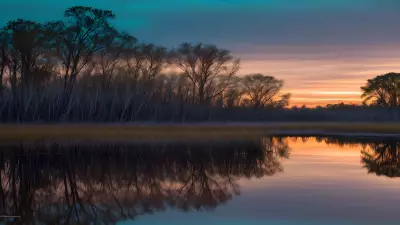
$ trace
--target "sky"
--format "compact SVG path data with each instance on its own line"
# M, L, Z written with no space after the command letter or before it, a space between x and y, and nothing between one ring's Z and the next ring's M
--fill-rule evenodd
M10 1L0 0L1 13L0 22L5 23L9 20L18 18L31 19L42 21L61 19L65 9L75 5L83 5L112 10L116 15L115 26L135 36L140 40L173 47L183 42L200 42L213 44L231 50L233 54L241 58L241 69L238 74L261 73L274 76L285 81L285 87L283 91L292 93L292 106L305 104L309 106L322 105L341 102L352 103L360 103L360 86L364 85L367 79L389 72L397 72L400 68L400 31L398 25L400 21L400 0L394 0L112 0L58 0L16 0Z

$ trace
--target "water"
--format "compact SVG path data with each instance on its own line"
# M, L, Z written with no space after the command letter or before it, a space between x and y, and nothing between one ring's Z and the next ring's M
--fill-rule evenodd
M86 145L75 143L54 144L50 143L25 143L1 144L0 157L1 182L0 199L0 211L2 215L19 216L18 218L0 218L2 224L140 224L188 224L192 225L203 224L256 225L260 224L285 225L349 224L353 225L384 224L399 224L400 188L400 140L392 139L338 138L322 138L264 137L246 141L172 142Z

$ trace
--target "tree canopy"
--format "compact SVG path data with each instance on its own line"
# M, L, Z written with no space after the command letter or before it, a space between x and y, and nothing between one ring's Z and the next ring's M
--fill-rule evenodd
M271 107L283 107L288 105L288 101L290 97L290 94L286 94L284 95L278 96L284 84L284 80L279 80L272 76L267 76L260 74L253 74L243 78L243 92L248 98L247 104L252 107L256 108Z
M361 97L364 99L364 104L369 102L375 105L392 107L396 107L400 106L400 74L392 72L383 75L377 76L374 78L368 80L366 85L361 87L362 92L363 92Z

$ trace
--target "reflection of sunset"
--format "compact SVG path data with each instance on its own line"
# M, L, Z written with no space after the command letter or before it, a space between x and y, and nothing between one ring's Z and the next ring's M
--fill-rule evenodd
M175 142L155 143L103 144L91 146L58 145L49 149L40 145L21 149L12 145L1 146L0 157L0 193L0 206L5 205L10 207L0 208L0 214L16 215L14 209L21 206L22 210L19 214L25 220L49 221L50 216L55 221L62 221L70 216L89 221L115 222L122 219L135 218L140 215L162 211L169 208L185 211L210 210L230 201L241 192L236 182L243 178L271 176L282 171L279 159L288 153L288 145L280 138L264 138L259 140L227 142ZM30 153L21 154L25 150Z
M331 188L336 187L340 182L353 187L373 188L382 185L389 189L397 189L400 184L400 180L396 179L386 179L384 178L376 179L376 174L368 174L367 168L364 168L361 159L363 149L370 153L375 151L369 146L363 146L360 142L342 143L337 143L335 138L327 139L323 138L318 141L316 137L299 138L287 138L290 149L290 158L282 160L283 172L267 179L262 178L258 180L253 179L252 183L241 182L240 184L247 188L260 188L265 189L277 187L286 187L291 185L311 188L316 185L333 184L325 188Z
M294 138L289 138L288 142L291 149L291 157L302 156L323 156L332 157L332 161L336 157L352 157L352 158L356 157L358 163L359 161L361 145L347 146L348 145L343 146L339 146L334 144L325 144L325 142L317 142L315 137L309 137L311 138L306 138L304 143L301 138L297 138L297 140Z

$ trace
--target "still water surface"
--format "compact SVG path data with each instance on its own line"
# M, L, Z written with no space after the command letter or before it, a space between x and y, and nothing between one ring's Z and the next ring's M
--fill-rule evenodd
M203 224L256 225L260 224L283 225L324 224L365 225L372 224L393 225L400 224L400 165L400 140L389 139L341 138L301 138L264 137L254 140L240 141L186 142L173 142L87 145L77 144L3 144L0 151L1 186L0 195L0 214L5 215L15 215L21 218L0 219L5 224L119 224L124 225L141 224Z

